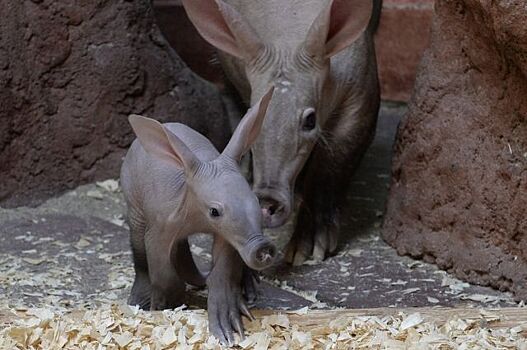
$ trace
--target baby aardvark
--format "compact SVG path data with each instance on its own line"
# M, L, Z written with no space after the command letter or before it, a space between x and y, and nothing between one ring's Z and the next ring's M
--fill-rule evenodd
M127 202L130 236L136 276L128 303L155 310L177 307L182 304L186 282L198 286L208 285L209 290L208 303L209 327L211 333L225 343L232 343L234 330L243 336L242 314L251 317L242 294L243 261L251 268L260 270L271 265L276 254L275 246L261 233L262 218L259 203L241 172L238 163L243 155L248 151L259 134L273 90L272 88L243 118L225 149L221 155L204 136L184 125L176 123L161 124L155 120L139 116L130 116L130 122L137 136L126 156L121 171L122 189ZM205 277L196 266L189 248L188 236L200 232L215 234L212 255L213 264L210 273Z

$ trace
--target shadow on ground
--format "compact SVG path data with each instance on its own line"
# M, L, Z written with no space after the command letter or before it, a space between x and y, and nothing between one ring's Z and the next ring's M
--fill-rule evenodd
M376 138L353 179L353 185L349 195L349 206L345 210L348 218L344 224L344 233L338 254L321 263L308 262L300 267L292 267L281 264L266 272L260 285L260 296L255 306L262 308L331 308L340 307L355 308L433 306L481 306L514 304L510 295L489 288L465 284L432 265L400 256L380 238L380 229L388 188L392 145L398 123L406 107L384 104L381 111ZM123 219L125 205L116 183L111 181L82 186L57 198L53 198L36 208L0 209L0 307L8 306L20 308L42 304L52 305L60 309L75 307L91 307L102 303L126 301L133 278L133 271L128 241L128 231ZM192 249L200 265L205 269L209 258L210 239L200 235L192 239ZM207 291L190 289L188 304L203 307ZM282 244L288 239L283 229L269 233Z

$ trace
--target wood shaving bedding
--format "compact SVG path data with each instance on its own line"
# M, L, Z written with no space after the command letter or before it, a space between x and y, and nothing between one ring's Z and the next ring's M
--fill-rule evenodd
M384 316L351 316L330 311L323 313L301 310L301 312L274 313L269 315L260 315L256 321L246 323L247 337L243 340L238 339L237 349L277 350L282 349L485 349L527 349L527 342L523 335L524 327L520 325L507 328L487 327L491 322L499 322L501 315L488 311L481 311L479 317L462 319L454 315L443 322L433 322L417 312L408 315L401 312ZM0 332L0 349L119 349L142 350L173 349L221 349L222 347L214 337L209 337L206 310L186 310L182 308L160 312L146 312L130 306L113 304L93 310L60 313L51 308L37 308L19 311L13 309L4 313L3 320L9 319ZM313 322L297 322L309 320Z

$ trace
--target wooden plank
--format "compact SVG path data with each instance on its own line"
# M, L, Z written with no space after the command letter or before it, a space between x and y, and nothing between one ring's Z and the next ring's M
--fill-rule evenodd
M500 317L499 321L490 322L482 326L493 329L506 328L512 328L518 326L527 326L527 308L489 308L485 309L461 308L421 307L422 308L385 308L363 309L321 310L311 310L306 314L299 315L289 311L279 310L254 310L253 314L258 318L268 315L280 313L286 313L291 323L299 325L302 329L307 330L329 323L330 321L340 317L383 316L396 315L400 313L410 314L415 313L420 313L425 322L432 322L438 325L442 325L448 320L456 317L461 319L470 320L482 319L482 312L488 315L494 315ZM22 311L15 314L9 310L0 310L0 326L5 327L13 323L17 319L27 318ZM71 311L75 313L80 313L84 311Z
M493 322L489 322L485 327L494 329L505 328L511 328L522 325L527 326L527 308L487 308L483 309L469 308L452 308L430 307L418 307L414 308L384 308L362 309L322 310L310 310L308 314L302 315L287 313L288 317L291 322L307 329L314 328L340 317L383 316L395 315L402 313L408 315L414 313L420 313L425 322L432 322L438 325L443 325L446 321L457 317L466 320L473 320L482 319L482 312L486 314L498 316L501 320ZM260 317L285 311L261 310L254 311L255 317Z

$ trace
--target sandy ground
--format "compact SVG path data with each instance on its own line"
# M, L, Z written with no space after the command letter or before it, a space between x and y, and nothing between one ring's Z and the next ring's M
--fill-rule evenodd
M349 195L348 219L344 224L345 233L340 246L339 254L321 263L308 262L301 267L291 267L280 263L265 273L256 307L293 309L308 306L315 308L357 308L425 306L467 306L516 305L509 294L483 287L466 284L432 265L400 256L380 238L380 229L388 186L392 144L398 122L405 111L403 106L383 105L375 141L365 157L361 167L353 179L353 185ZM116 181L111 181L81 186L56 198L52 198L35 208L0 209L0 307L23 307L44 305L51 305L59 309L69 309L74 306L89 308L101 303L125 302L133 280L133 273L127 227L124 221L125 205ZM210 254L210 239L200 236L193 239L192 249L201 266L205 266ZM203 307L207 291L189 288L189 305ZM268 233L281 245L287 240L289 226Z

